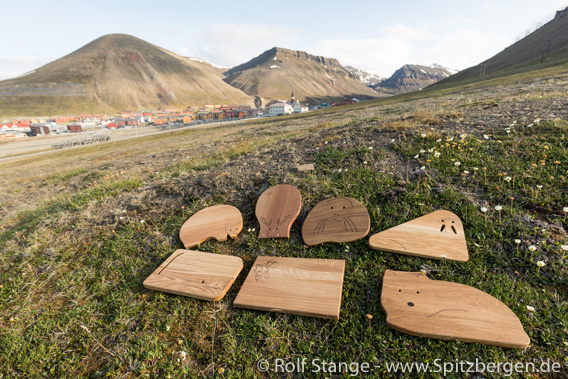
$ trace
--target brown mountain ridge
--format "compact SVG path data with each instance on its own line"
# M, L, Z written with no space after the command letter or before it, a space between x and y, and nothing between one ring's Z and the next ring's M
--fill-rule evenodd
M253 99L241 91L230 86L222 80L222 71L206 63L183 57L135 37L123 34L110 34L97 39L68 55L46 65L25 76L0 82L0 107L13 113L33 114L35 110L49 114L81 112L114 112L124 109L139 109L225 103L244 104L253 105ZM66 90L69 84L75 84L72 88L75 93ZM60 95L61 89L65 90L66 95Z
M387 95L393 95L421 90L426 87L446 78L453 74L447 69L439 67L433 67L418 65L413 65L407 64L399 69L390 77L371 87L380 93Z
M293 91L298 100L313 103L347 97L355 97L361 100L374 98L379 96L377 92L368 87L355 76L350 73L335 59L312 55L305 52L275 47L248 61L225 72L226 82L252 96L256 96L268 99L287 99Z

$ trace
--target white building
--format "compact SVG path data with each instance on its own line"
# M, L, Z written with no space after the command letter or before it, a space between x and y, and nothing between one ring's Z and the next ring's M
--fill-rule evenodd
M300 104L299 100L296 100L293 92L292 92L290 101L279 100L279 101L273 104L268 106L269 110L269 115L272 116L285 115L287 114L309 112L309 107L305 105Z
M309 107L301 104L300 103L297 99L293 104L292 106L293 106L294 113L302 113L307 112L309 111Z
M279 101L269 106L269 115L272 116L285 115L294 113L294 109L291 104L287 103L288 102Z

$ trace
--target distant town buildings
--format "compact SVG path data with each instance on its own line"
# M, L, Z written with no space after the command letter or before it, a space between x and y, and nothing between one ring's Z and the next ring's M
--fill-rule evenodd
M5 120L0 123L0 139L8 139L29 136L45 136L64 133L79 133L90 128L102 128L113 129L139 126L143 124L151 124L158 126L177 124L186 124L236 120L265 115L261 107L255 108L243 105L209 104L202 107L190 106L183 110L173 108L161 109L156 111L150 110L143 110L139 111L125 110L120 112L120 116L112 116L105 114L85 114L77 116L61 116L49 119ZM269 116L276 116L307 112L312 109L318 109L345 105L360 102L356 99L346 99L341 102L322 103L311 107L296 100L292 91L290 100L273 100L266 105Z
M280 101L269 105L269 114L270 116L274 116L285 115L294 113L294 109L291 104L288 103L288 102Z
M269 103L268 107L269 109L269 115L272 116L287 115L287 114L308 112L310 108L306 105L302 105L299 101L295 99L294 93L292 92L290 101L285 101L281 100Z

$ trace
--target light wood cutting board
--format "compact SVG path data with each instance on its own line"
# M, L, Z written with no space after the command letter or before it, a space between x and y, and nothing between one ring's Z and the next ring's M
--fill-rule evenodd
M212 301L216 301L223 298L240 272L243 266L243 261L239 257L215 254L210 253L179 249L166 259L143 283L145 288Z
M300 192L296 187L290 185L282 184L270 188L261 194L257 202L255 213L260 225L259 238L289 238L291 226L300 213L302 200Z
M369 232L370 228L370 218L367 210L364 205L355 199L347 197L337 197L320 202L311 211L304 222L302 229L302 235L306 245L311 246L327 242L336 242L338 243L355 241L366 236Z
M344 260L274 257L260 256L256 260L234 302L234 306L259 310L287 313L331 319L339 319L345 263Z
M381 305L387 316L386 324L397 330L408 334L422 337L480 343L511 348L526 348L531 342L516 315L503 303L489 294L469 286L445 281L431 280L419 272L404 272L387 270L384 276L381 298Z
M225 241L228 237L235 238L239 234L243 227L243 219L241 213L236 207L228 205L217 205L208 207L197 212L186 221L181 228L179 235L181 240L186 248L194 247L210 238L214 238L218 241Z
M373 249L435 259L444 259L465 262L469 259L463 225L458 216L451 212L444 210L439 210L399 225L374 235L370 237L369 244Z

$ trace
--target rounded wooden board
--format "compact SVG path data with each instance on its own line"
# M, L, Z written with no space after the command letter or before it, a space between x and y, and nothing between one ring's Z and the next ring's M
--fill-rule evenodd
M513 348L525 348L530 344L530 340L517 316L504 304L494 297L473 287L457 283L429 279L426 275L419 272L406 272L387 270L384 276L381 297L381 304L387 316L387 325L402 332L416 336L448 340L457 340L465 342L476 342L491 345Z
M270 188L261 194L257 202L255 213L260 225L259 238L289 238L291 226L300 213L302 200L300 192L297 188L291 185L281 184Z
M325 200L317 204L309 214L304 222L302 229L302 236L306 245L311 246L323 243L330 242L342 243L355 241L366 236L369 232L370 228L370 218L367 210L364 205L355 199L347 197L339 197Z
M182 242L186 248L193 247L211 238L215 238L218 241L225 241L228 237L235 238L239 234L243 227L243 219L240 211L236 207L228 205L216 205L202 209L189 218L181 227L179 235Z

